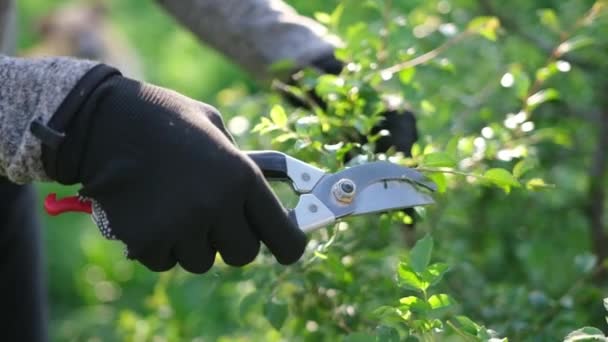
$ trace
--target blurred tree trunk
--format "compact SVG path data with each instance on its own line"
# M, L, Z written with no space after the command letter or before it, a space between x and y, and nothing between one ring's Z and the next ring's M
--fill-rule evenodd
M606 228L604 216L605 200L606 194L605 187L608 162L608 131L608 110L604 109L600 114L597 135L597 143L595 152L592 159L592 164L589 173L589 178L588 201L586 208L586 212L590 225L593 252L597 257L601 267L595 276L596 281L603 280L608 273L606 268L601 265L608 256L608 235L605 228Z

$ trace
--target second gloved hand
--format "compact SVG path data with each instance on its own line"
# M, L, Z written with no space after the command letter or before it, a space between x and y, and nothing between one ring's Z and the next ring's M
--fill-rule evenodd
M190 272L204 273L213 265L217 251L229 265L240 266L250 262L259 254L260 242L264 243L281 264L291 264L302 256L307 237L289 220L286 212L269 187L257 166L243 153L235 147L218 113L214 108L169 90L125 78L109 67L101 65L90 71L64 101L47 126L66 135L57 148L43 147L44 167L50 177L63 184L82 183L81 195L92 200L96 220L105 237L119 239L126 244L129 256L155 271L168 270L177 263Z

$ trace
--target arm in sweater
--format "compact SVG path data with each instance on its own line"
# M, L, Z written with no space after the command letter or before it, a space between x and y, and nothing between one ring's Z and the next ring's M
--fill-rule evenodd
M81 77L97 63L93 62L66 58L51 58L35 59L13 58L0 55L0 175L8 177L12 182L21 184L39 180L48 180L43 169L41 158L41 142L30 133L30 126L33 121L38 119L45 123L49 121L63 100Z
M318 58L331 53L336 42L324 37L325 31L321 25L309 19L300 16L290 7L279 0L204 0L170 1L158 0L161 6L172 14L203 41L229 57L255 76L261 79L269 76L268 67L277 61L288 59L294 61L296 66L306 65ZM6 176L15 183L26 183L39 180L49 180L42 166L40 141L30 133L30 125L35 119L47 123L72 88L97 62L64 58L29 59L0 56L0 175Z
M157 2L204 42L223 54L259 79L266 79L270 77L269 67L277 61L290 60L298 67L309 65L318 58L332 54L335 47L340 43L337 38L328 35L325 27L313 20L299 15L296 11L281 0L187 0L181 1L157 0Z

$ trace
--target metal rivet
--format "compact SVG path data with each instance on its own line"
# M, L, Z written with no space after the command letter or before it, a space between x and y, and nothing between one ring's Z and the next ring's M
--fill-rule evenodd
M312 203L309 207L309 211L313 213L315 213L319 210L318 209L317 205L313 204Z
M303 173L301 177L303 181L308 182L311 178L309 174L307 173Z
M354 192L354 184L346 182L342 183L341 182L340 186L343 192L347 194L352 194L350 193Z

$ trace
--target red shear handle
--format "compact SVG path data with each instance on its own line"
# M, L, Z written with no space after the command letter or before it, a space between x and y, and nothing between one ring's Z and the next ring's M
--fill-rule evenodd
M44 202L44 209L49 215L54 216L67 212L79 212L91 214L92 210L90 201L83 200L76 196L72 196L68 197L58 200L55 193L50 193L46 198Z

